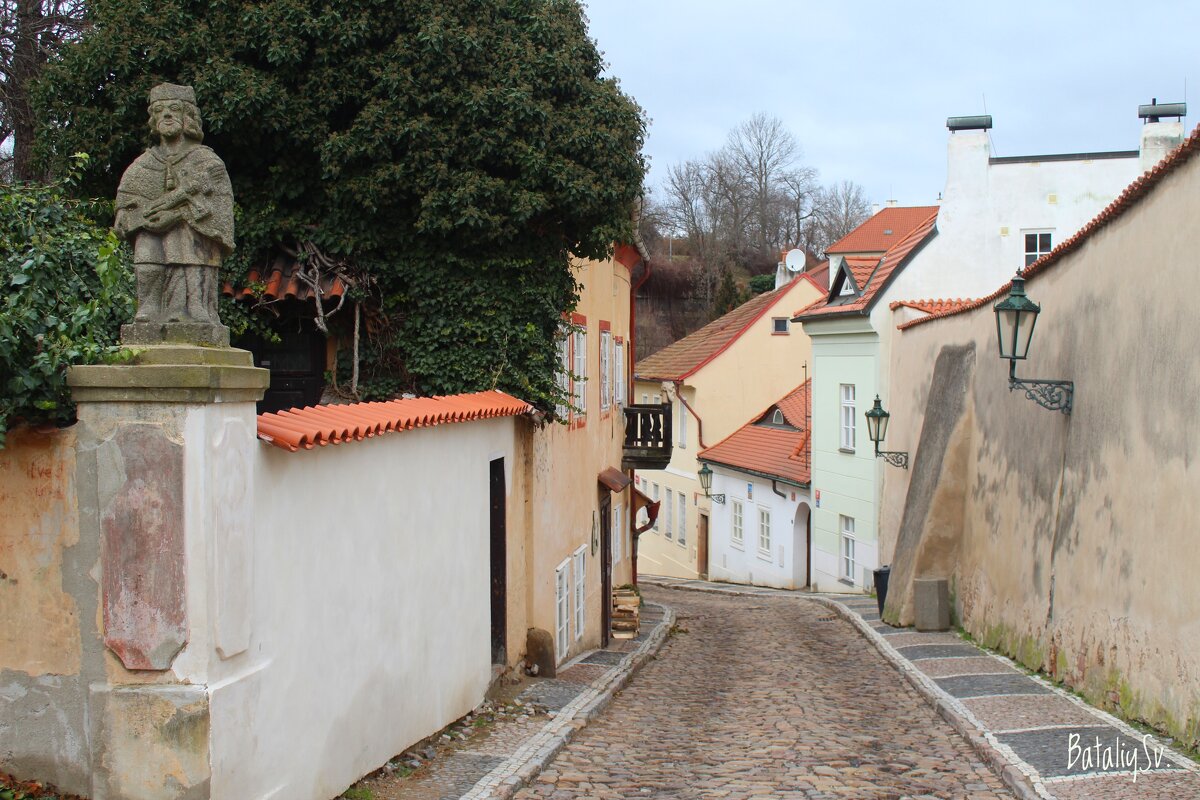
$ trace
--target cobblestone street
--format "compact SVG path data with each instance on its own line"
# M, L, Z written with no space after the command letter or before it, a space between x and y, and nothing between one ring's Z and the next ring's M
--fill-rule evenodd
M847 623L819 604L767 597L725 597L652 587L645 589L646 599L670 605L678 613L678 629L655 660L645 667L600 717L579 733L530 786L516 795L521 798L727 798L733 800L776 798L1005 798L1013 796L970 748Z

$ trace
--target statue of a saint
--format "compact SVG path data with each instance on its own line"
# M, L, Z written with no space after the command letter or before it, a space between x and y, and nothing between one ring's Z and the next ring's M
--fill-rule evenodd
M132 163L123 175L117 192L115 230L133 244L137 289L137 309L134 324L122 331L125 342L193 341L202 344L228 344L228 330L220 324L217 308L219 265L234 249L234 221L231 183L222 160L209 148L202 145L201 118L192 87L161 83L149 92L149 128L160 140Z

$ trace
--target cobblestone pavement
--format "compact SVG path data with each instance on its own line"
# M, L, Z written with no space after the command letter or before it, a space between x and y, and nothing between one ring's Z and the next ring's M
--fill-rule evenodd
M1005 775L1006 783L1022 797L1055 800L1191 800L1200 799L1200 768L1156 737L1146 736L1118 719L1017 668L1012 662L981 649L954 633L921 633L880 623L876 599L857 595L821 595L706 582L662 580L666 584L711 593L741 595L756 603L759 597L785 598L800 605L818 602L850 620L887 660L972 743L973 751Z
M772 596L726 597L645 586L646 598L673 607L678 615L677 633L602 714L581 730L517 798L719 798L739 800L843 798L850 800L921 798L1012 798L1002 782L917 692L846 621L819 604Z

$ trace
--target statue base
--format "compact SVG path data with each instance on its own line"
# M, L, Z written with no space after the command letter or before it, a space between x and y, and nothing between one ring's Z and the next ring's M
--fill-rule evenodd
M179 345L196 345L204 347L230 347L230 329L224 325L198 322L134 322L121 326L121 343L126 346L174 344Z
M131 356L121 363L102 365L77 365L68 370L67 381L76 402L222 403L227 402L255 402L261 399L269 383L269 370L253 367L253 357L248 351L225 347L201 347L193 345L159 345L130 346L127 339L123 350L131 352Z

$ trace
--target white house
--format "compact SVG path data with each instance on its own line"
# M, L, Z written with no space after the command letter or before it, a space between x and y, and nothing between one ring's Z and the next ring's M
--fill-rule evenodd
M996 157L990 145L991 117L950 118L947 180L940 207L885 208L829 250L831 279L828 297L796 317L813 341L813 584L818 590L869 589L872 572L881 562L878 533L882 514L900 514L901 508L880 509L879 501L886 468L865 435L863 414L872 407L876 394L887 409L892 334L896 323L959 306L965 301L932 302L918 298L970 298L985 294L1077 231L1125 188L1138 174L1153 165L1183 139L1181 123L1152 121L1145 126L1139 151ZM915 442L886 441L881 448L903 452Z
M703 470L711 470L713 506L711 515L709 576L713 580L790 589L803 588L809 584L809 552L811 505L809 487L810 474L809 397L810 382L805 382L725 439L698 454Z

